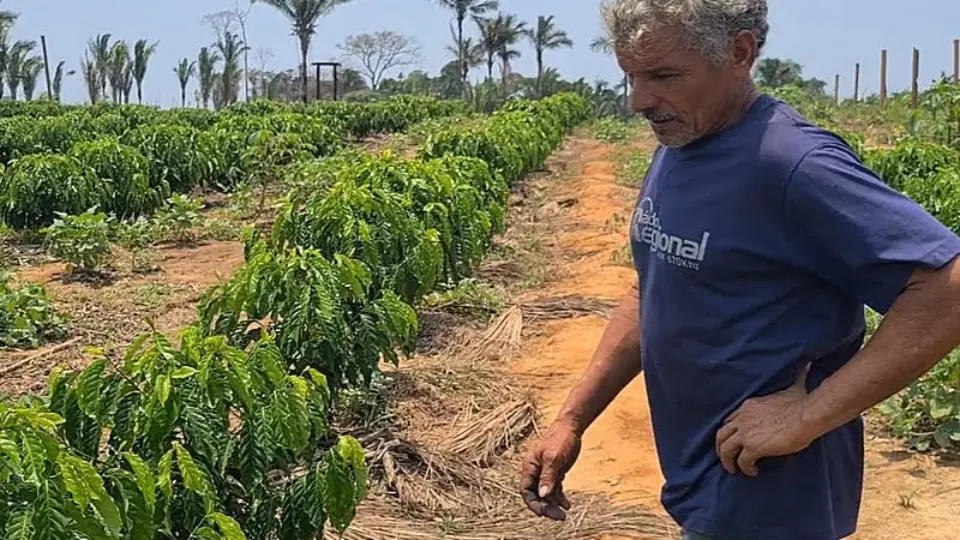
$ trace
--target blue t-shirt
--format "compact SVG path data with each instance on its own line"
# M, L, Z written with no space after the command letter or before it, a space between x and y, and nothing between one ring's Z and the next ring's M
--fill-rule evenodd
M940 267L960 252L960 239L921 207L889 187L864 166L842 139L809 123L788 105L769 96L761 96L737 125L678 149L660 147L655 154L632 220L631 241L634 260L640 279L642 360L659 458L666 479L661 498L666 509L683 528L727 540L835 540L854 533L860 504L863 467L863 426L860 418L832 431L796 455L759 460L759 476L730 475L723 469L715 450L715 436L724 419L748 398L775 392L792 384L801 365L812 360L807 389L813 389L858 351L865 337L864 304L885 313L916 266Z

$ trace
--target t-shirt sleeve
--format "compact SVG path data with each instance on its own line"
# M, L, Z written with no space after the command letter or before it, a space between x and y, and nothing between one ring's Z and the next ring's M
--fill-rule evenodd
M869 306L882 313L886 312L903 289L913 271L919 267L940 268L960 253L960 238L911 199L888 186L847 148L839 144L828 143L820 146L806 154L790 175L784 188L784 214L787 222L789 249L797 263L844 290L854 292Z

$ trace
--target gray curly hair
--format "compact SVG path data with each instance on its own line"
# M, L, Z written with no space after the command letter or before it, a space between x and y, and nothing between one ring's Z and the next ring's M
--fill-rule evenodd
M717 64L721 63L728 55L732 37L736 32L743 30L754 32L760 49L764 46L769 28L767 0L603 0L602 13L609 37L615 42L639 43L643 36L651 30L665 26L678 26L681 30L683 42L687 46L699 51L705 58Z

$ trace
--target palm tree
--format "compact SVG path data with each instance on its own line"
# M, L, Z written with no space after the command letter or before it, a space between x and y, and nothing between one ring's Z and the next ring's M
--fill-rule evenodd
M480 38L478 45L482 50L486 57L487 77L487 82L493 79L493 68L495 63L495 59L499 46L497 39L497 28L493 19L478 17L474 17L474 20L477 25L480 32Z
M186 89L191 79L196 73L196 62L192 62L185 58L183 58L174 70L177 75L181 90L181 103L182 107L186 107Z
M11 95L11 99L16 100L18 96L18 90L20 86L23 67L27 61L30 54L36 46L36 41L19 40L9 50L7 61L7 84Z
M110 50L107 66L107 76L111 87L113 100L115 104L121 103L124 93L128 71L128 67L132 62L130 55L129 47L126 42L121 40L116 42Z
M510 72L510 62L514 59L519 58L522 54L517 50L510 48L517 43L526 31L526 23L517 20L516 14L502 14L501 12L493 22L495 29L495 40L497 44L497 55L501 62L501 72L503 85L507 83Z
M52 81L52 88L54 97L56 101L60 101L64 76L71 76L75 74L76 70L64 71L66 61L60 61L55 71L55 74Z
M25 99L28 101L32 100L36 89L39 75L43 67L43 58L39 56L34 56L26 59L22 64L21 63L19 77L22 83Z
M220 59L219 54L215 51L211 51L208 47L203 47L200 51L197 62L198 72L200 97L204 108L208 108L214 85L216 66Z
M142 87L147 71L149 60L156 51L159 42L148 44L147 40L142 39L137 41L134 48L133 73L136 83L138 103L142 103Z
M107 88L110 72L110 65L111 49L110 44L111 34L96 35L98 36L88 42L88 48L92 57L92 61L97 73L97 79L100 85L98 97L105 98L107 95Z
M312 38L315 34L317 23L321 17L328 14L337 6L347 3L351 0L250 0L254 2L260 2L271 6L277 9L292 23L293 33L299 40L301 57L300 73L301 95L302 99L305 103L307 99L308 76L307 71L308 56Z
M613 40L607 36L598 37L591 41L590 46L591 50L594 52L610 55L614 53L614 47ZM626 72L625 71L620 86L623 86L623 105L624 111L628 111L630 81Z
M460 41L454 33L454 44L445 48L454 55L456 64L459 67L458 74L462 88L462 93L466 95L468 88L467 82L470 70L483 64L485 51L481 43L476 43L470 38ZM453 35L453 30L451 27L451 32Z
M81 59L81 69L87 89L91 105L98 103L102 90L101 78L100 71L95 59L90 58L89 53L85 53L84 58Z
M541 16L538 17L536 29L529 29L524 32L533 44L536 53L537 67L536 94L538 98L542 97L542 82L544 70L543 57L544 51L556 49L563 47L573 48L573 42L565 32L556 28L553 22L554 16L552 15L547 17Z
M228 31L224 35L222 39L218 40L216 46L222 56L224 64L221 76L222 101L226 106L237 101L238 93L238 89L241 77L241 69L239 63L241 55L248 49L242 42L238 36Z
M11 30L19 16L19 14L6 10L0 10L0 99L2 99L4 94L4 89L3 78L8 74L8 63L9 53L11 46L9 42Z
M498 0L437 0L439 5L449 10L454 12L457 21L456 50L461 51L466 51L470 48L464 46L463 29L464 21L468 15L475 18L481 17L487 13L498 10L499 6ZM469 69L466 64L468 63L468 58L464 57L458 57L458 60L461 64L461 73L469 73ZM463 80L463 87L466 88L466 77Z

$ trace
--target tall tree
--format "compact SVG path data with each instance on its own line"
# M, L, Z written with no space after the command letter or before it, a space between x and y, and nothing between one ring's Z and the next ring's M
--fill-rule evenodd
M421 48L414 39L392 31L379 31L373 34L364 34L348 36L343 44L337 46L342 52L356 60L360 67L362 72L368 79L372 90L376 91L382 78L386 72L394 68L414 64L420 60Z
M499 0L436 0L440 6L453 12L456 20L457 26L456 43L455 50L466 53L472 49L464 46L463 28L464 22L468 16L477 17L481 17L488 13L499 9ZM457 58L461 65L459 72L469 74L470 68L468 65L470 59L467 55ZM463 75L462 86L465 90L467 86L467 75Z
M111 34L96 35L97 36L88 42L88 48L94 65L97 71L97 79L100 85L98 97L105 99L107 95L107 88L109 80L111 48L110 44Z
M226 31L233 31L234 25L239 28L241 40L245 45L249 45L247 34L247 21L253 6L256 2L251 0L245 11L240 8L240 0L237 0L233 10L225 10L217 12L204 16L204 22L212 26L216 32L218 40L223 39ZM244 73L250 74L249 61L249 48L243 52L243 59ZM248 101L250 96L249 83L249 77L244 77L244 99Z
M521 56L520 51L511 48L518 43L526 31L526 22L518 21L516 15L500 13L494 21L496 39L497 45L497 55L501 62L502 83L506 84L509 78L511 61Z
M20 40L13 44L9 52L7 60L7 83L11 98L16 101L18 97L18 92L21 82L23 65L26 63L30 55L37 45L35 41Z
M52 91L55 100L59 102L61 98L62 88L64 77L73 75L77 72L74 70L65 71L66 61L60 61L57 66L52 82Z
M10 39L10 33L20 14L7 10L0 10L0 100L4 95L4 80L8 74L8 64L9 52L11 48Z
M112 93L113 102L116 104L122 103L127 83L128 75L132 62L129 47L125 41L120 40L114 43L110 51L108 61L108 78Z
M495 19L479 17L474 17L474 20L478 27L480 34L478 45L483 51L486 57L487 77L488 82L492 80L493 76L493 70L495 63L495 59L499 48L497 28Z
M95 59L90 59L90 52L88 51L81 60L81 70L87 88L88 96L92 106L98 103L102 94L102 88L100 71Z
M21 64L19 76L23 86L24 96L27 101L32 100L36 89L39 75L43 67L43 58L39 56L33 56L28 58Z
M612 55L614 51L613 40L608 36L594 38L590 44L591 51L608 55ZM623 110L626 112L630 110L629 103L629 93L630 83L628 74L624 71L621 85L623 89L623 93L622 97L623 103Z
M146 39L142 39L137 41L134 48L133 71L137 92L137 101L142 104L143 99L142 94L142 88L148 68L149 61L157 49L158 42L149 45Z
M212 51L206 47L202 47L199 53L197 62L199 85L200 98L204 108L208 108L212 96L214 85L216 68L217 64L220 60L220 56L216 51Z
M536 55L537 67L536 94L538 98L543 97L542 86L544 70L543 54L547 50L554 50L562 47L573 48L573 42L569 37L565 31L557 29L553 21L555 16L551 15L546 17L542 15L538 17L536 28L525 30L525 33L530 40L534 47Z
M241 69L239 65L240 57L247 49L238 36L230 32L226 32L222 39L218 40L216 46L224 63L221 75L222 102L225 106L237 102L237 96L241 75Z
M453 63L457 69L456 69L461 96L467 97L469 88L468 81L469 72L474 68L481 65L484 61L484 50L481 44L473 42L472 38L467 38L460 41L451 28L454 43L445 48L453 54L455 59Z
M192 62L185 58L183 58L174 70L178 79L181 91L181 106L186 108L186 90L192 77L196 74L196 61Z
M347 3L351 0L251 0L269 5L280 11L292 24L294 34L298 39L300 47L301 61L300 69L301 99L305 102L307 98L308 69L307 68L309 52L312 39L316 32L316 27L320 18L330 13L336 7Z

